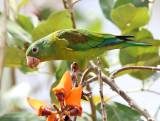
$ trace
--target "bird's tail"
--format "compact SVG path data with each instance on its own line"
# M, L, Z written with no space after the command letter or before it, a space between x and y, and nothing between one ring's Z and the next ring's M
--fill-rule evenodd
M137 46L153 46L150 44L145 43L141 43L129 42L124 42L126 43L122 43L118 44L125 47L126 45L126 47Z

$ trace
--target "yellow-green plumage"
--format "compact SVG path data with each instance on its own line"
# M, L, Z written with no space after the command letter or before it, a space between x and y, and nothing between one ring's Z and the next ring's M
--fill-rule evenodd
M26 56L29 56L34 57L40 60L41 61L60 60L71 60L76 62L79 66L81 71L84 71L87 65L89 60L91 60L100 55L103 54L104 51L131 46L148 46L151 44L128 42L133 40L127 38L133 37L131 36L116 36L109 34L93 32L92 31L84 30L70 29L68 30L63 30L55 32L39 40L38 40L32 44L30 46L26 52ZM40 48L39 49L37 53L33 53L33 48L35 48L36 47Z

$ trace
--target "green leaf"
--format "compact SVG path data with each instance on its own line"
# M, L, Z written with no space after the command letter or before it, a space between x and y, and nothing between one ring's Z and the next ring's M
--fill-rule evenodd
M56 81L52 84L50 92L51 103L58 104L58 102L55 96L53 90L52 92L52 88L56 87L61 79L64 73L68 70L70 70L70 67L73 62L74 61L67 61L63 60L63 62L62 60L56 71Z
M28 32L31 33L34 28L33 24L32 23L28 17L18 14L17 19L18 23Z
M88 29L92 31L99 32L101 31L102 27L102 21L101 20L97 18L98 19L96 19L89 24L87 22L87 27L86 25L87 29Z
M120 52L120 61L123 66L126 66L127 64L131 64L135 66L157 66L159 62L159 57L158 60L151 60L151 59L155 58L159 56L159 51L158 47L127 47L129 48L121 49ZM155 71L140 70L135 72L133 69L132 73L129 74L134 77L144 81L147 78L151 76L154 72ZM138 63L140 62L146 62L144 63ZM151 61L149 61L150 59Z
M123 49L120 50L120 61L123 67L124 66L157 66L159 63L160 62L159 51L158 47L154 46L149 46L151 47L130 47ZM146 70L139 70L133 69L135 70L128 70L124 71L117 75L118 76L122 75L127 73L136 78L144 81L146 79L151 76L151 75L155 73L154 71ZM135 37L137 41L138 42L142 42L143 39L144 44L145 43L147 43L147 42L152 44L152 43L148 41L149 39L154 41L153 38L152 34L146 29L140 29L142 30L137 30L130 33L134 33ZM144 41L144 40L148 40L146 41Z
M74 61L67 61L63 60L63 62L62 60L56 71L56 80L60 80L64 73L68 70L70 70L70 67L73 62Z
M120 6L124 5L128 3L131 3L137 7L148 7L148 5L149 1L147 0L117 0L114 5L114 9Z
M144 43L148 43L153 45L154 46L160 46L160 40L154 39L143 39L139 40L139 42Z
M52 11L50 8L41 8L41 12L39 16L40 20L46 20L48 18Z
M143 28L143 29L140 30L136 35L136 40L147 39L153 39L153 37L152 33L148 30Z
M137 32L136 36L136 40L139 42L143 43L147 43L151 44L155 46L160 46L160 40L157 40L153 39L153 37L152 33L148 30L143 28L144 29L142 29L138 32Z
M111 20L110 16L113 6L114 3L113 0L100 0L99 3L100 1L100 5L102 9L104 15L107 19Z
M65 10L66 11L61 11L56 13L52 13L45 22L42 23L35 28L32 33L33 40L35 41L43 37L44 37L53 32L56 31L63 29L71 29L72 27L72 23L69 11Z
M141 119L141 115L136 111L131 108L119 103L115 102L110 102L106 104L105 103L105 107L108 117L107 116L108 121L145 121ZM101 108L101 104L100 102L97 106L97 109L100 114L101 114L101 110L100 106Z
M38 67L36 67L33 69L32 69L27 65L23 65L19 67L20 71L26 74L26 73L31 72L37 71L38 69Z
M25 58L25 55L23 51L17 48L13 47L6 47L5 59L4 64L5 66L10 67L16 67L22 65ZM0 57L1 59L1 55Z
M135 38L138 42L142 43L146 43L151 44L154 46L160 46L160 40L154 39L153 40L153 35L152 34L149 30L142 28L141 30L137 30L137 29L133 31L125 33L125 35L130 35L135 36L134 40Z
M55 104L58 108L59 107L59 103L58 100L57 100L55 95L53 91L52 90L53 88L57 86L60 80L56 80L52 85L50 89L50 92L51 104Z
M111 14L111 18L114 23L121 29L122 33L128 32L138 28L147 24L149 20L150 16L149 18L148 9L145 7L141 8L137 8L132 4L128 3L130 4L126 4L117 8L113 10L112 10Z
M30 42L32 42L32 38L30 34L19 25L14 21L13 21L9 19L7 19L7 30L9 37L8 35L7 45L10 46L20 46L22 49L24 42L32 43Z
M22 48L23 48L24 42L26 42L31 43L32 41L31 35L26 31L18 24L14 21L9 19L8 17L7 20L7 34L8 36L7 41L7 45L10 46L15 46L13 47L18 46ZM1 12L0 14L0 26L3 24L1 20L2 19Z
M155 57L145 61L140 61L137 63L136 64L136 65L140 66L144 66L145 65L150 66L156 63L159 63L160 61L160 56L157 56ZM138 69L131 69L129 70L125 70L117 74L116 77L126 74L128 74L132 75L134 73L138 73L141 71ZM136 63L130 63L132 64L128 64L123 67L130 66L135 66L135 64ZM151 69L150 72L152 72ZM156 73L155 70L154 73ZM148 70L147 72L149 72ZM134 78L134 75L133 76Z
M45 117L41 117L43 116L39 117L36 115L31 113L25 112L15 112L13 113L3 114L5 115L0 116L0 121L45 121Z

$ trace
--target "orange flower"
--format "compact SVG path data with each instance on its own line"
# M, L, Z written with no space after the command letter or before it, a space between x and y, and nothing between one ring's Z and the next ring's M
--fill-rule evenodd
M66 71L62 78L60 82L56 87L51 90L53 90L55 94L63 93L64 94L64 98L65 98L70 94L72 86L72 79L70 74L69 71Z
M44 102L40 100L34 99L30 99L32 98L27 97L27 100L31 107L37 112L37 116L42 116L42 110L43 112L44 108L49 108L47 109L51 110L50 106Z
M53 112L50 107L49 105L44 102L40 100L34 99L30 99L32 98L27 97L27 100L30 106L37 112L37 116L44 116L42 115L47 116L48 116L46 120L47 121L55 121L57 118L56 114L57 116L57 113Z
M69 107L74 106L72 107L77 107L79 110L79 114L77 115L81 116L82 112L81 101L82 90L82 86L80 84L79 86L72 89L70 94L69 95L66 99L64 99L65 104L69 106Z

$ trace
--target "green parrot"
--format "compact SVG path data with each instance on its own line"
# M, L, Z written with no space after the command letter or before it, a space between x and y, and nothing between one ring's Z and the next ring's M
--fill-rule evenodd
M76 29L65 29L67 30L62 30L54 32L43 38L34 42L34 43L30 45L26 52L27 64L28 62L29 67L33 68L37 66L40 62L55 60L70 60L74 61L78 64L79 68L79 69L82 73L86 68L89 60L91 60L104 53L104 52L109 50L121 48L133 46L150 46L150 44L139 43L131 42L129 42L134 40L128 38L134 37L132 36L117 36L109 34L103 33L93 32L88 30Z

